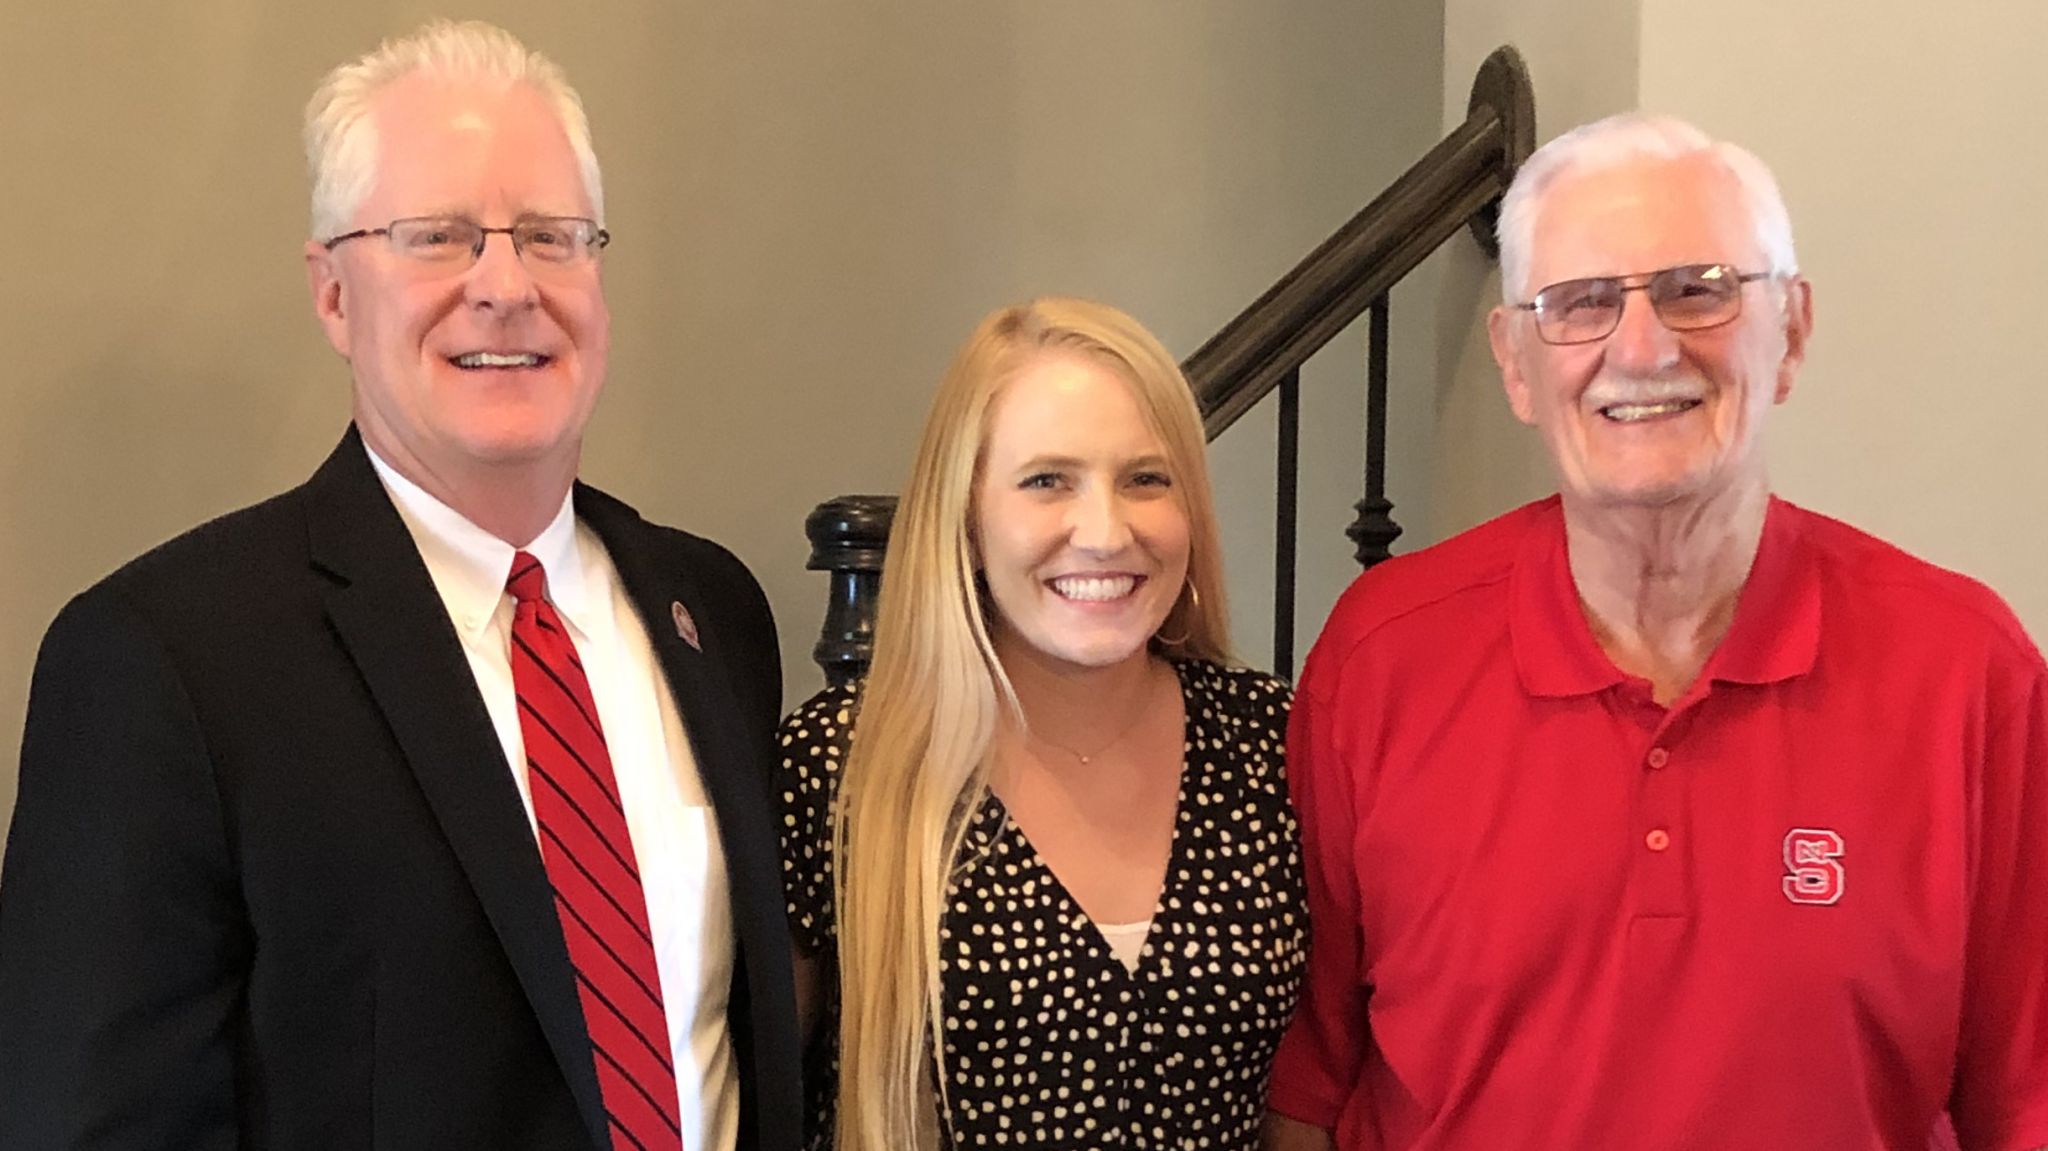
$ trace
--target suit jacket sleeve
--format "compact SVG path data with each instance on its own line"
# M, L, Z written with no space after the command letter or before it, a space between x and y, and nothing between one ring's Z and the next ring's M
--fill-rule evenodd
M212 1149L237 1146L232 1018L243 989L250 944L238 893L225 816L201 728L169 653L141 616L104 585L73 600L50 627L35 667L22 752L18 802L0 876L0 1118L0 1145L16 1151L63 1147Z

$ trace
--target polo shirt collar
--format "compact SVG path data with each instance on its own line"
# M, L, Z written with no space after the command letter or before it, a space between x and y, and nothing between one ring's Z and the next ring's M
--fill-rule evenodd
M524 548L516 549L477 525L406 478L366 445L370 458L417 547L454 626L467 638L475 638L490 626L501 606L510 601L506 586L515 552L523 549L541 562L546 572L547 599L575 630L587 636L595 599L580 558L573 506L573 492L565 493L561 507L540 534Z
M1731 629L1709 660L1703 673L1715 681L1757 684L1778 682L1805 674L1815 665L1822 625L1822 595L1818 562L1800 529L1798 511L1774 496L1770 500L1758 553L1739 597Z
M1630 679L1603 652L1586 619L1571 573L1561 500L1554 496L1543 504L1525 536L1509 579L1509 632L1518 676L1525 690L1538 697L1569 697L1596 693ZM1799 531L1794 511L1772 496L1757 554L1739 597L1730 630L1705 665L1702 680L1762 684L1793 678L1813 668L1821 627L1821 587L1816 562Z
M1525 690L1538 697L1566 697L1597 693L1628 678L1607 658L1588 626L1570 570L1561 498L1554 496L1543 502L1525 534L1509 579L1509 631L1517 672Z

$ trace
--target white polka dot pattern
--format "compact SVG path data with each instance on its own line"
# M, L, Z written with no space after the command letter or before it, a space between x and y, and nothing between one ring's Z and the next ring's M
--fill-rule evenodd
M1295 1005L1308 934L1298 838L1284 780L1284 737L1290 694L1283 680L1192 660L1178 665L1187 715L1185 765L1167 879L1136 972L1128 972L991 794L975 815L941 932L942 983L949 1006L943 1025L952 1137L972 1148L1255 1148L1270 1062ZM853 692L826 690L793 713L782 726L781 794L784 880L793 932L806 952L830 952L834 936L829 810L856 705ZM829 1146L834 1009L830 1007L807 1066L813 1146Z

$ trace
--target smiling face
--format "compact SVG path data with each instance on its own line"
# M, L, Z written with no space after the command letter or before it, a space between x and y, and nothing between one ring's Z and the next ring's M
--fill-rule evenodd
M1644 292L1628 292L1619 327L1603 340L1566 347L1542 343L1529 312L1497 308L1489 321L1493 347L1514 413L1542 433L1567 502L1596 507L1663 507L1711 499L1721 492L1766 482L1762 429L1770 407L1789 396L1812 319L1808 286L1802 279L1765 279L1744 286L1741 316L1720 328L1674 333L1658 320ZM1737 179L1708 154L1674 160L1642 159L1558 177L1538 204L1525 298L1549 284L1590 277L1629 276L1681 265L1724 263L1748 273L1767 270Z
M583 431L605 378L610 324L597 262L551 267L517 257L508 235L496 234L473 265L424 265L394 253L381 235L350 240L331 250L309 242L306 259L317 313L332 345L350 362L354 379L354 416L369 446L407 477L450 503L448 492L515 468L567 482L574 475ZM592 208L568 137L548 101L529 85L439 80L416 74L395 81L378 95L373 112L378 144L374 185L355 212L350 228L381 228L395 218L459 215L495 228L532 216L591 216Z
M999 652L1022 645L1052 662L1075 669L1108 667L1145 655L1149 642L1182 592L1188 565L1190 525L1165 448L1145 419L1130 384L1110 368L1080 354L1056 351L1037 354L1004 385L994 400L975 497L975 534L983 573L995 609L994 632Z

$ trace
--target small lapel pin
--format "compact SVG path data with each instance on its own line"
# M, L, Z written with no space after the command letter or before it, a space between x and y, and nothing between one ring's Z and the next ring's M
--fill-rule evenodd
M701 646L697 627L691 614L680 601L671 601L672 617L678 636L696 650L701 652Z

